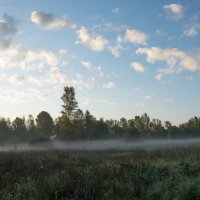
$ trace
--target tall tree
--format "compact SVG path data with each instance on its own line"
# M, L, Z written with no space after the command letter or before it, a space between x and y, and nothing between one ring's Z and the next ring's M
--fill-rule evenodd
M10 136L8 135L10 131L9 128L8 120L7 120L4 118L0 118L0 141L4 141Z
M44 111L41 112L37 115L36 122L37 123L36 126L39 131L45 136L49 137L53 135L54 125L53 119L52 118L48 112Z
M73 87L64 87L64 93L62 97L61 98L64 104L62 105L63 109L62 114L65 115L71 120L73 119L74 113L77 109L78 107L78 103L75 98L75 91Z
M26 126L28 131L31 133L34 131L35 127L35 122L34 117L30 114L28 117L27 121L26 122Z
M27 140L28 137L27 136L26 126L25 119L24 117L21 118L17 117L13 120L12 124L12 128L14 133L14 137L16 141L23 141Z
M87 139L91 139L93 137L96 121L96 120L93 115L92 116L88 110L86 110L84 117L84 124L85 132L85 136Z

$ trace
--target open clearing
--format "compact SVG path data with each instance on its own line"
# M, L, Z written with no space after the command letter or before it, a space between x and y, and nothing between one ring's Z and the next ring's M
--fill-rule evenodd
M191 146L173 147L166 147L157 149L107 150L67 150L37 151L0 152L0 199L56 199L143 199L200 199L200 146L196 144Z

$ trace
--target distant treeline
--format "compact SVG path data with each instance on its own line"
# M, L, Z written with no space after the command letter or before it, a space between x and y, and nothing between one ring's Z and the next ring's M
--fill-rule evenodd
M63 102L61 116L53 120L49 113L45 111L40 112L35 119L30 114L28 118L22 117L23 118L17 117L12 121L8 118L0 117L0 142L8 143L33 142L42 141L46 139L53 138L64 141L77 140L109 139L115 139L119 138L128 139L153 138L194 137L200 136L200 118L196 117L191 118L188 122L178 126L172 125L169 120L163 123L158 119L151 119L146 112L140 116L136 116L132 119L121 118L120 120L105 120L102 118L98 120L87 110L85 113L78 107L78 103L75 98L75 91L73 87L65 87L63 96L61 98Z

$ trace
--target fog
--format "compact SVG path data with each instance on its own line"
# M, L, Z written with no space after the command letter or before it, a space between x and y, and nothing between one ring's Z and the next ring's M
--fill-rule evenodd
M190 138L188 139L146 139L134 141L120 140L101 140L81 141L65 142L53 141L53 143L49 145L50 144L44 144L30 145L25 143L15 144L16 145L10 144L1 144L0 146L0 150L1 152L6 151L26 151L45 150L49 150L53 149L58 150L113 150L121 150L142 149L153 149L167 147L171 147L188 146L196 144L200 144L200 138Z

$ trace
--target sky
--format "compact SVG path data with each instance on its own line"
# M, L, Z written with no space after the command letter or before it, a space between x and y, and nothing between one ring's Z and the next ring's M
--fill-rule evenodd
M54 119L60 115L62 102L61 98L64 86L74 86L76 93L76 98L80 107L84 112L88 109L96 118L113 119L119 119L124 116L128 119L146 112L153 118L158 118L164 121L168 120L177 125L187 121L191 118L200 114L200 94L199 90L200 82L200 0L181 1L153 0L149 1L145 0L107 0L81 0L33 0L0 0L0 116L7 117L13 119L17 116L27 116L31 114L35 117L42 111L47 111Z

